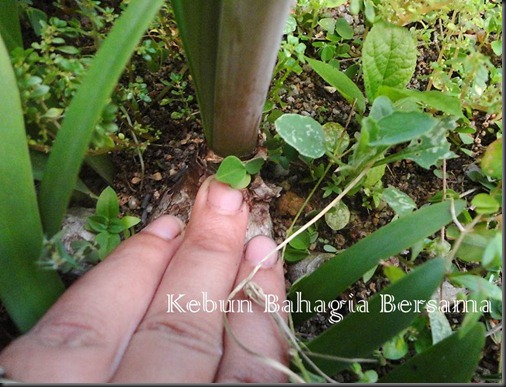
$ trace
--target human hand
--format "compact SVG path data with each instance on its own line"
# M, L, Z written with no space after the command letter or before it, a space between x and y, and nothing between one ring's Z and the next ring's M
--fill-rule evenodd
M185 230L182 223L176 217L164 216L151 223L136 235L123 242L111 255L73 284L60 298L31 331L17 339L0 354L0 365L10 379L26 382L75 382L79 383L126 382L197 383L212 382L249 382L270 383L287 381L283 374L266 365L240 347L224 329L223 314L219 307L214 312L205 311L202 302L204 293L209 300L226 300L231 291L276 245L271 239L263 236L256 237L243 246L249 212L240 192L210 178L202 185L196 198L189 223ZM228 320L235 335L246 347L282 363L287 364L287 349L271 316L251 301L253 312L229 313ZM282 265L275 255L263 261L263 267L253 279L266 293L278 297L280 303L286 298ZM188 303L193 299L201 302L200 310L193 314ZM173 302L170 314L170 296L175 301L181 293L185 295L176 302L186 311L180 312Z

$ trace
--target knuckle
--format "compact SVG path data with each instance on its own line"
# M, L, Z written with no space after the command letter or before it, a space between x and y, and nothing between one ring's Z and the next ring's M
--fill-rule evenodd
M241 232L236 225L227 227L223 224L217 223L200 224L198 227L192 227L187 239L188 245L207 251L226 252L234 251L238 249L242 250L244 242L245 231ZM230 230L227 232L224 230Z
M203 354L210 357L221 357L223 350L222 338L221 331L214 329L212 324L199 323L202 320L196 319L172 318L168 319L164 316L154 316L147 319L139 325L136 333L145 333L157 335L160 340L169 342L171 346L178 345L199 354Z
M232 370L230 370L225 374L220 377L220 383L231 383L235 384L252 383L272 383L276 382L283 383L287 381L286 375L272 368L260 365L254 368L248 367L241 369L238 367ZM260 368L262 372L258 372Z
M108 336L104 330L99 327L104 326L108 326L88 317L75 314L71 315L68 314L64 316L58 316L49 320L43 321L29 334L34 335L35 339L44 345L54 347L100 347L106 344Z

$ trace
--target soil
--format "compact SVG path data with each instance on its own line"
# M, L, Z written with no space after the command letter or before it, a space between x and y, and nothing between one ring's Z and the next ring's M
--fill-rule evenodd
M161 131L159 139L151 143L142 154L142 164L136 151L112 152L111 157L117 169L114 187L120 199L122 213L141 217L141 223L136 227L137 231L163 213L173 213L187 220L193 198L203 177L214 172L217 165L216 159L208 149L203 134L196 103L190 104L193 114L181 120L173 120L170 116L172 111L182 108L174 105L162 106L157 103L143 109L142 121ZM288 77L282 99L286 103L285 112L305 114L315 117L321 122L335 121L346 127L351 137L359 128L354 124L348 125L351 107L339 94L329 91L326 84L308 67L304 67L303 74ZM308 168L294 162L289 171L282 173L273 165L268 165L261 170L261 177L267 185L278 188L277 195L266 200L272 224L272 236L278 244L283 241L294 216L314 186L314 182L305 182L309 176ZM383 205L377 208L367 208L363 206L364 195L360 193L345 199L352 213L350 224L340 231L335 233L322 222L318 224L319 236L339 250L344 249L390 222L394 214L388 206ZM388 165L383 181L384 186L394 186L406 193L420 206L424 205L435 193L442 189L441 180L430 170L426 170L409 161L399 161ZM447 187L458 192L464 192L478 187L465 176L467 171L476 159L459 152L459 158L448 160L446 165ZM487 376L499 373L501 347L489 336L473 382L486 382ZM159 82L175 70L184 72L184 59L174 62L169 58L157 74L142 73L153 101L164 87ZM368 283L360 281L340 297L345 300L351 294L359 298L366 299L389 284L381 274L376 274ZM301 339L311 339L330 326L327 315L318 315L301 324L297 333ZM477 113L473 118L478 133L472 150L478 156L492 139L485 129L489 118L484 113ZM19 334L0 303L0 350ZM298 224L303 224L315 214L313 210L323 208L332 198L323 199L317 194L311 199ZM417 66L417 74L426 75L430 71L427 64L434 60L435 50L423 49L420 55ZM82 177L99 193L106 185L85 168ZM340 382L356 382L356 375L345 370L335 379ZM374 368L381 377L394 363ZM185 191L187 196L175 204L173 193ZM65 275L64 280L69 286L79 275ZM315 243L311 252L323 252L323 243ZM264 137L260 134L258 152L264 152L263 143ZM427 85L425 80L411 86L423 89ZM38 2L49 13L55 10L43 2ZM287 289L293 279L288 274L290 270L287 264ZM461 316L452 316L451 322L457 324ZM139 72L143 72L143 65L138 65ZM190 85L188 92L193 92Z

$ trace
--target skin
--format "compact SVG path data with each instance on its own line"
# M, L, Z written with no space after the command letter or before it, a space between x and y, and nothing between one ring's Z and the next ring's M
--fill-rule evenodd
M201 186L187 228L176 218L168 215L160 217L134 236L125 241L106 259L73 284L52 307L33 329L10 344L0 355L0 365L10 379L26 382L100 383L105 382L136 383L165 383L248 382L267 383L286 382L286 376L260 361L240 347L225 330L222 311L177 312L168 313L168 294L186 296L178 303L183 306L190 300L202 300L205 291L209 300L226 300L231 291L276 245L269 237L257 236L244 245L244 241L249 210L240 192L210 178ZM270 315L252 302L253 313L228 313L228 320L236 337L248 348L287 365L287 347ZM286 298L282 262L273 256L264 261L254 280L266 293L276 295L281 302ZM237 297L246 298L242 292Z

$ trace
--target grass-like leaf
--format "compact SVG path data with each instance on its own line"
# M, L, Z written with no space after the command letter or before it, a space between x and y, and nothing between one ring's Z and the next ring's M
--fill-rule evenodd
M308 62L316 73L320 75L325 81L333 87L351 104L355 101L357 109L360 113L364 113L365 109L365 98L364 96L358 87L345 73L338 70L338 69L327 63L309 58L307 58Z
M46 166L49 155L41 152L35 151L31 151L30 156L33 173L33 177L35 180L42 181L44 174L45 166ZM97 197L86 185L81 179L78 179L74 188L75 190L84 194L92 198L96 199Z
M0 118L0 132L2 136L0 143L0 210L0 297L8 313L21 331L26 331L35 323L63 291L63 286L56 272L44 271L37 266L36 262L41 252L43 237L26 138L20 97L14 73L7 50L2 39L0 38Z
M450 202L445 202L429 206L407 215L383 227L375 232L326 262L311 274L300 279L291 286L288 296L291 301L296 300L298 292L303 299L308 300L313 306L319 299L327 302L334 299L380 261L411 247L424 238L432 234L451 221ZM294 322L299 323L310 317L313 313L298 313L293 315ZM465 206L465 201L456 201L454 205L456 214L461 212Z
M3 39L8 52L9 52L18 47L22 47L23 44L20 25L17 7L18 0L1 0L0 21L0 35Z
M59 229L73 190L87 148L91 138L93 129L101 114L120 76L144 32L164 1L160 0L147 1L141 0L132 0L128 7L116 22L109 35L104 41L92 63L82 83L68 108L54 144L46 169L45 175L40 187L40 210L45 233L51 238Z
M483 325L478 323L461 329L432 347L408 360L404 363L379 380L380 383L435 383L439 384L444 383L469 383L475 371L481 356L481 351L484 345L485 339L485 329Z
M429 299L431 295L441 282L445 271L445 264L442 258L428 262L372 297L367 304L368 310L362 312L356 311L349 314L341 321L331 327L307 344L309 350L315 353L347 358L362 358L368 356L376 349L407 327L423 309L420 303ZM349 366L349 362L325 359L314 357L314 361L326 374L334 374ZM396 305L400 302L410 303L411 307L406 306L401 310ZM418 307L414 306L419 302Z

